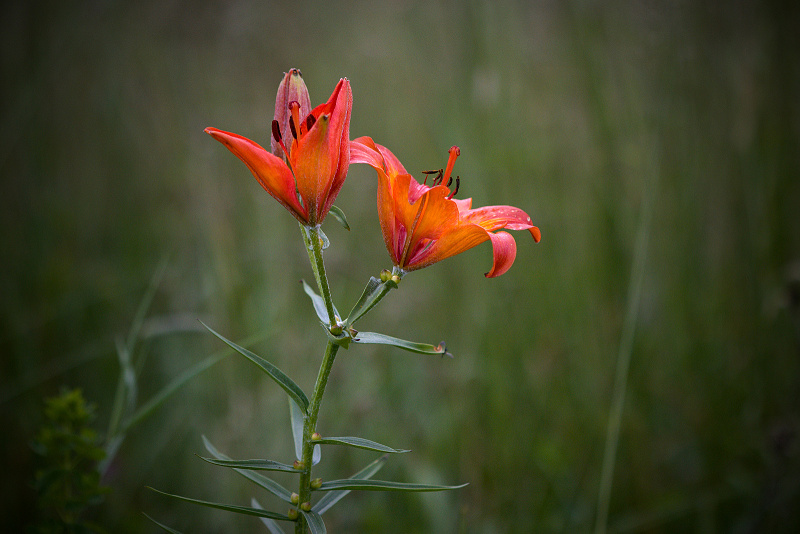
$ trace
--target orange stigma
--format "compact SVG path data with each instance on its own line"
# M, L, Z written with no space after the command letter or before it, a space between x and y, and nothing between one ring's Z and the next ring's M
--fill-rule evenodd
M460 149L456 146L452 146L449 150L449 157L447 165L445 169L444 174L442 179L442 183L448 183L450 182L452 170L454 166L456 159L460 154Z

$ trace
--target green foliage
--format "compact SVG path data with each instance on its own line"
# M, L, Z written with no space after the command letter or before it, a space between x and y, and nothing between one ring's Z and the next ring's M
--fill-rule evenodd
M34 485L38 495L40 512L37 523L32 530L38 533L72 533L105 532L102 528L85 519L85 513L91 507L99 504L108 490L100 485L100 476L98 465L105 455L103 448L99 446L97 433L89 426L94 418L95 407L86 402L80 389L65 390L59 395L45 400L45 421L39 430L32 445L40 460L40 467L36 470Z
M403 453L410 452L409 450L395 449L367 439L356 437L326 437L315 441L315 443L322 444L344 445L356 448L373 451L389 453Z
M237 352L245 357L255 364L276 382L304 412L308 409L309 402L307 397L300 387L289 377L273 364L257 355L251 351L234 343L204 324L203 324L209 331Z

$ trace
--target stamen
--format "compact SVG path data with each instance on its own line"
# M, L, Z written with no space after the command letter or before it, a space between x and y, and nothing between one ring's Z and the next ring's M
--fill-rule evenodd
M294 138L297 139L298 135L293 117L289 117L289 124L291 132Z
M271 125L272 129L273 138L274 138L276 142L281 143L282 141L282 136L280 130L279 122L277 120L273 120Z
M450 194L447 198L448 200L453 198L457 193L459 189L460 185L460 178L458 175L455 180L456 184L455 188Z
M449 149L449 157L447 165L444 174L443 181L448 179L448 187L449 185L449 181L454 164L456 159L460 154L460 149L456 146L454 146Z
M306 120L306 131L308 131L312 128L316 121L316 120L312 114L309 114Z
M284 144L280 130L279 124L277 120L272 120L272 130L273 136L276 141L279 145L285 154L287 161L289 153Z
M442 169L438 169L440 170L436 170L422 171L422 173L426 175L424 179L423 184L426 185L428 175L435 174L439 173L437 174L441 175L442 171ZM434 180L434 186L435 184L435 178Z

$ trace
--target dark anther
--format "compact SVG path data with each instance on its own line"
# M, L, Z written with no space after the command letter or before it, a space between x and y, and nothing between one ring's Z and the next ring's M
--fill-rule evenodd
M279 124L277 120L273 120L272 123L272 133L274 138L276 142L280 143L282 139L280 128Z
M290 117L289 122L290 127L292 135L296 139L298 138L297 131L295 126L293 117Z
M451 185L453 181L453 177L451 176L449 179L447 184L445 185L449 188Z
M422 171L422 173L426 175L424 179L423 184L426 184L428 175L435 174L439 173L440 175L443 171L441 169L440 170L436 170Z
M450 196L451 198L457 194L460 184L460 177L457 176L456 179L456 183L455 188L452 192Z
M316 121L316 120L312 114L309 114L306 120L307 131L311 130Z

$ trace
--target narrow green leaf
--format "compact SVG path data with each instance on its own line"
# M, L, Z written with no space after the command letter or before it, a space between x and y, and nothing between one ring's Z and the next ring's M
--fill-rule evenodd
M457 489L465 487L467 483L455 486L435 485L375 480L340 479L336 480L323 482L318 491L339 490L344 489L355 490L378 491L395 491L418 492L425 492L449 490Z
M287 503L291 504L291 492L278 483L258 473L248 470L238 469L234 468L235 471L273 494ZM231 460L231 458L218 451L205 436L202 436L206 449L214 456L218 459L227 460Z
M187 502L200 505L246 515L269 518L277 520L292 521L289 517L282 514L257 509L249 507L219 503L195 499L168 493L156 489L148 486L147 488L157 493Z
M308 295L312 302L315 311L320 321L326 325L330 325L327 309L324 299L318 294L314 290L305 280L300 280L303 286L304 292ZM334 304L334 313L340 317L340 315Z
M165 274L168 263L166 256L161 260L152 277L145 293L140 301L128 334L125 346L126 346L129 353L132 353L137 340L139 339L147 312L151 305L164 274Z
M345 321L345 327L349 326L353 324L379 302L388 291L388 287L378 279L371 276L361 296L350 312L349 316Z
M262 522L267 528L271 534L285 534L285 532L275 520L268 518L259 518ZM251 506L257 509L263 510L264 508L258 502L255 498L251 498Z
M326 528L324 522L319 514L315 512L311 511L308 512L301 510L300 511L305 518L311 534L326 534Z
M165 525L157 521L145 513L143 511L142 514L143 515L149 520L167 532L171 534L182 534L180 531L176 530Z
M361 344L382 344L394 346L415 353L430 355L438 355L442 356L446 355L453 356L447 351L446 346L443 342L436 346L428 344L412 342L382 334L370 332L358 332L353 337L353 342Z
M212 464L230 468L256 470L290 472L299 474L301 472L290 465L271 460L261 459L239 460L222 460L203 457L199 457L203 460Z
M321 515L337 503L351 491L349 490L332 490L325 493L311 509ZM387 456L384 455L369 464L364 468L350 477L352 479L369 479L383 467L388 460Z
M291 425L296 456L297 460L302 460L302 445L304 425L304 416L303 414L295 402L290 397L289 399L290 415ZM317 444L312 453L312 465L315 465L319 463L321 459L321 449Z
M329 212L346 230L350 231L350 228L345 216L344 212L338 207L334 205L331 205Z
M231 354L232 350L226 349L204 359L191 367L176 377L145 403L137 409L135 413L125 422L123 431L126 431L147 417L159 407L172 395L190 380Z
M324 324L330 324L330 322L326 306L324 299L314 291L312 287L304 280L300 280L303 286L304 292L308 295L312 302L315 311L320 321Z
M304 413L307 412L309 401L302 389L276 366L248 350L234 343L218 333L201 321L201 323L213 334L232 348L253 362L269 375L280 386L284 389L287 393L298 405L302 409Z
M322 445L327 444L344 445L367 450L390 453L403 453L410 452L410 450L395 449L367 439L356 437L326 437L314 442Z

